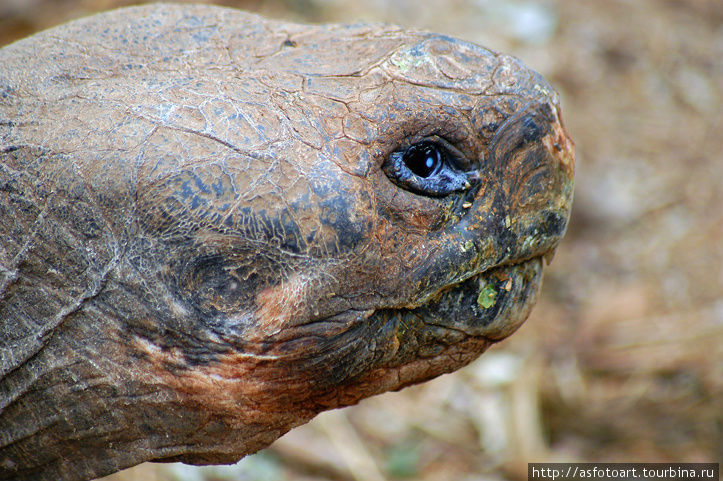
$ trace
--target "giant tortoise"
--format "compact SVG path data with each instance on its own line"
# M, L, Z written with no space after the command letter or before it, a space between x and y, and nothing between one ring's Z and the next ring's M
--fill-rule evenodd
M544 259L549 259L565 231L572 201L574 149L561 121L558 95L541 77L514 58L447 36L374 24L309 26L273 21L231 9L208 6L153 5L123 9L82 19L35 35L0 49L0 478L80 480L101 476L147 460L203 464L232 462L263 447L321 411L353 404L368 396L425 381L468 364L492 344L513 333L528 316L540 286Z

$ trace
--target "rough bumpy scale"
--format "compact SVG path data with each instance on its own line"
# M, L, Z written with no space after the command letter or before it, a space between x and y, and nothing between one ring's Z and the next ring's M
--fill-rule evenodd
M154 5L101 14L44 32L0 49L0 478L80 480L104 475L146 460L225 464L257 450L323 410L355 403L365 397L426 380L468 364L491 344L509 335L527 318L539 288L543 263L564 234L572 200L574 150L561 122L557 95L541 77L513 58L453 38L384 25L297 26L218 7Z

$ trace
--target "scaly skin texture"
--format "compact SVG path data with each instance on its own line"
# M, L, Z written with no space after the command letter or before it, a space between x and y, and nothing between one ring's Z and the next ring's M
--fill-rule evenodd
M87 480L148 460L205 463L232 462L263 447L322 410L352 404L367 396L423 381L466 365L494 342L511 334L528 316L540 284L543 256L552 252L565 231L572 200L574 149L561 123L557 96L543 79L513 58L444 36L379 25L295 26L219 7L154 5L117 11L84 19L38 34L0 50L0 427L0 478ZM393 153L426 139L441 139L456 150L472 175L465 189L438 196L420 195L393 182L382 168Z

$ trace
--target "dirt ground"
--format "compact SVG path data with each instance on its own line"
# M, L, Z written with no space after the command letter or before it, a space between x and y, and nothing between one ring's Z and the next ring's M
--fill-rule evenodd
M591 461L721 462L723 455L723 5L720 0L497 1L487 0L411 1L291 0L271 2L221 2L279 18L312 22L374 20L443 32L514 54L542 73L561 93L566 124L576 144L578 156L574 213L567 235L547 273L540 302L520 331L465 369L420 386L366 400L358 406L321 415L310 424L293 431L265 451L229 468L214 469L146 464L107 478L111 480L338 480L371 481L400 479L473 481L526 479L527 461ZM0 44L79 16L131 2L111 0L0 0Z

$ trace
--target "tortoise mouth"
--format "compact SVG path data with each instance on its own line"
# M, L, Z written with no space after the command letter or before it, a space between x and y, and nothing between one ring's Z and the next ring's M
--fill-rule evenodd
M543 256L538 256L522 261L493 268L472 277L443 291L437 299L420 308L427 322L458 330L469 336L483 337L495 341L503 339L514 333L527 318L536 301L541 284L543 269Z
M438 339L427 339L427 342L435 340L444 344L450 344L453 339L461 340L470 337L479 337L494 342L504 339L517 330L527 318L536 300L541 285L544 254L513 263L497 266L444 289L427 303L414 309L400 309L395 313L399 323L405 325L422 323L428 328L436 328ZM450 330L457 335L449 335Z

